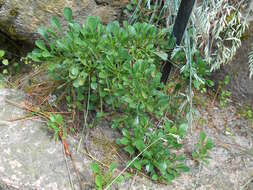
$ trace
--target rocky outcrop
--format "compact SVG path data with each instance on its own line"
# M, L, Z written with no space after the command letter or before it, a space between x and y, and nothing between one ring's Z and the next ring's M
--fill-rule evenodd
M59 17L63 24L63 11L64 7L68 7L72 8L74 19L82 23L83 23L86 17L90 15L97 16L101 17L102 22L107 23L118 18L121 13L121 9L129 0L77 0L73 1L65 0L21 0L0 0L0 30L5 33L13 39L22 40L33 42L38 37L37 30L39 26L49 26L50 18L55 15Z
M17 103L21 105L24 104L25 96L21 91L2 89L0 91L0 170L0 190L36 190L34 189L43 190L67 190L71 189L66 162L68 163L68 166L71 173L72 182L75 189L79 189L79 183L74 171L72 164L69 158L64 159L63 148L60 142L56 143L44 124L38 121L32 121L22 120L14 122L9 121L24 117L26 114L25 110L19 108L6 102L6 99ZM80 177L83 184L83 189L89 189L93 179L92 174L89 168L89 160L82 157L80 153L73 152L77 168L80 173ZM73 139L68 139L69 145L73 144Z
M225 88L231 92L232 98L234 98L237 102L250 105L253 110L253 78L249 78L249 62L248 64L249 59L248 57L249 53L253 48L252 44L253 40L253 22L250 22L248 31L247 31L244 36L246 37L242 40L242 44L241 46L238 50L231 63L228 64L221 67L221 69L214 73L212 77L214 81L218 84L219 82L224 80L225 76L229 75L230 77L230 81L228 85L223 87Z

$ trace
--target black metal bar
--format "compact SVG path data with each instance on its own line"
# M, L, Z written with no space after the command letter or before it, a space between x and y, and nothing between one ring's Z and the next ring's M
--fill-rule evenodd
M196 0L182 0L180 5L179 9L175 22L173 29L172 35L176 37L176 44L179 45L180 45L182 39L187 25Z
M179 45L180 45L182 39L187 25L192 11L196 0L182 0L180 4L179 10L176 17L175 23L174 23L172 35L176 38L176 44ZM162 74L161 81L165 84L166 84L169 76L170 71L172 66L170 62L169 61L165 63L162 70Z

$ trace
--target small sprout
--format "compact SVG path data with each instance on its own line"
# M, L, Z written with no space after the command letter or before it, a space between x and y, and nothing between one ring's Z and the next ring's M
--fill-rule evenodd
M47 124L49 129L53 130L54 134L54 138L57 142L59 139L59 137L63 139L66 137L66 132L65 123L64 123L62 115L58 114L51 114L49 120Z
M5 53L5 51L1 50L0 51L0 58L4 57Z
M8 60L7 59L3 59L5 60L2 60L3 65L8 66L9 64Z
M109 168L106 172L102 172L102 170L99 165L95 162L93 162L90 167L95 176L95 182L96 188L97 190L101 190L106 187L107 187L107 185L111 183L111 182L114 178L114 175L113 175L116 168L116 164L114 163L110 164ZM118 183L118 184L122 182L123 178L123 176L122 176L115 182Z
M208 155L208 151L212 150L213 146L213 142L210 138L206 138L206 134L202 131L201 131L199 139L199 142L195 145L195 149L192 153L192 158L199 163L209 164L209 159L210 159Z

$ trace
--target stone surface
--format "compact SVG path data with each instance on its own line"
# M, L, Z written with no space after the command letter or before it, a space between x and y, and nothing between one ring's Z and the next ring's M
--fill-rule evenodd
M16 0L0 0L0 25L1 31L5 32L9 36L15 39L24 40L32 42L38 37L37 30L39 26L49 26L51 16L58 16L64 26L63 17L63 11L64 7L71 7L73 12L73 16L76 21L83 23L86 17L90 15L96 16L100 16L103 22L106 23L114 20L119 17L121 13L121 9L129 0L113 0L115 1L107 0L98 1L94 0L77 0L73 1L67 0L22 0L24 1Z
M24 100L24 94L21 93L14 90L0 90L0 169L0 189L13 189L36 190L34 189L43 190L41 189L50 190L66 190L71 189L66 165L63 153L61 142L56 143L52 136L48 131L46 126L40 122L36 121L27 120L16 122L8 122L8 120L16 119L25 116L25 111L15 106L11 105L5 101L6 99L11 100L21 105ZM89 160L83 158L80 153L76 155L74 151L76 165L79 170L85 189L90 189L90 183L92 184L93 179L89 169ZM79 185L73 169L72 162L68 159L68 163L76 190L79 189ZM70 145L74 143L74 139L69 138L68 140Z

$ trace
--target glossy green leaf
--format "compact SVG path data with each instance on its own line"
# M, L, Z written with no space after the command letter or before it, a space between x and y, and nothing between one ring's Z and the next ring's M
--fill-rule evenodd
M94 162L91 164L91 170L96 174L100 174L101 172L101 171L98 164Z
M0 58L1 58L5 55L5 51L4 50L0 50Z
M51 25L58 29L60 32L62 30L61 25L59 21L58 17L54 16L51 18Z
M79 73L79 69L76 67L72 67L70 71L70 77L73 79L75 79Z
M128 29L129 29L129 33L134 36L137 34L135 28L133 26L129 26Z
M45 28L41 27L39 29L38 27L38 32L44 39L48 41L49 39L49 37Z
M158 179L158 175L157 174L153 174L152 176L152 180L157 181Z
M109 170L111 172L113 172L116 168L116 163L112 163L111 165L110 163Z
M8 60L7 59L3 59L5 60L2 60L3 65L8 66L9 64Z
M97 88L97 83L96 82L92 82L91 85L91 89L96 90Z
M75 88L79 88L80 87L79 82L77 79L73 81L73 85Z
M98 190L102 190L103 184L103 177L100 175L96 175L95 180L95 182L96 186L100 189Z
M104 79L108 76L103 72L100 72L99 75L100 78Z
M36 40L35 42L36 46L42 50L47 50L47 49L43 41L41 40Z
M151 164L147 164L145 167L146 172L148 172L148 173L154 170L154 166Z
M185 165L182 163L183 164L179 164L175 167L178 169L183 172L189 172L190 170L190 168Z
M64 16L66 20L70 22L72 19L72 12L71 8L67 7L65 8L64 9Z
M167 182L171 182L174 178L175 180L175 176L172 174L166 174L164 177Z
M47 58L52 57L52 55L49 51L45 50L47 51L43 51L42 56L42 57Z
M132 155L136 152L135 151L132 146L128 145L129 146L124 147L124 150L130 154L131 155Z
M121 131L123 135L123 136L128 137L130 137L129 132L128 130L124 128L125 129L121 129L123 130Z
M125 137L124 137L120 139L120 144L125 145L127 145L131 142Z
M84 85L85 80L82 79L84 78L80 78L80 77L76 79L73 84L74 87L78 88Z
M168 57L168 54L164 52L160 51L158 52L153 52L164 61L167 61Z
M9 73L7 69L5 69L1 72L4 74L8 74Z
M200 142L203 143L206 137L206 134L202 131L201 130L200 137Z
M148 98L147 94L143 91L141 93L143 98L146 99Z
M92 33L93 31L94 33L97 27L100 22L99 18L97 17L88 17L86 23L87 21L87 26L91 29Z
M133 165L137 170L141 170L142 168L142 166L141 161L137 160L133 163Z
M213 146L213 142L212 139L208 138L206 142L206 148L208 149L212 149L214 145Z
M145 145L142 139L139 139L135 141L136 148L141 152L144 148L145 149L146 146Z
M179 127L179 134L181 137L185 137L184 136L188 128L188 125L186 123L182 123Z

